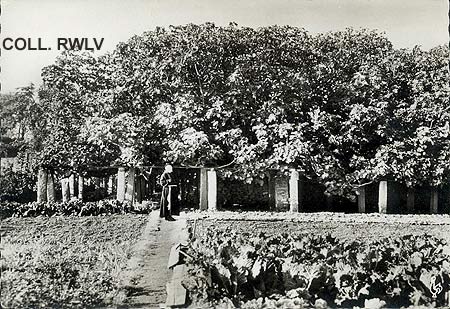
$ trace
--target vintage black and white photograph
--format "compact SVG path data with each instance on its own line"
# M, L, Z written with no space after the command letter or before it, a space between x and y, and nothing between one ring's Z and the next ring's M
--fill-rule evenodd
M117 309L150 308L315 308L450 308L450 0L0 0L0 273L1 281L0 308L100 308Z

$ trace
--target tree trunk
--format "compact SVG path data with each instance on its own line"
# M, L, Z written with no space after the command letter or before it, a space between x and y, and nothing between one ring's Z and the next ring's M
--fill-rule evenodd
M37 202L46 202L47 200L47 172L45 169L41 168L40 167L38 172L37 189Z

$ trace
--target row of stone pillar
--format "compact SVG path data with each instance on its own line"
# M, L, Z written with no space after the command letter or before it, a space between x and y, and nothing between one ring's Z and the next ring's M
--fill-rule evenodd
M399 202L398 197L398 193L395 186L393 186L394 182L386 181L379 181L378 192L378 213L388 213L397 206L395 204ZM289 212L297 212L301 211L301 203L304 193L304 184L298 171L291 169L288 184L288 190ZM363 213L367 212L366 203L367 199L366 194L366 187L363 186L357 189L358 203L358 212ZM415 192L414 188L408 188L406 203L406 213L414 213L415 207ZM431 189L429 212L432 214L438 214L438 188ZM283 194L283 190L277 187L277 182L275 182L275 194L279 193L281 195ZM277 201L283 199L276 197Z
M398 192L396 192L395 187L393 189L393 182L384 180L379 182L378 189L378 213L386 213L390 212L390 209L394 208L396 201ZM439 193L437 188L433 188L430 193L430 201L429 212L432 214L437 214L439 211L438 207L439 205L438 203ZM414 213L415 207L415 188L408 188L406 198L406 213ZM358 212L362 213L366 212L366 189L363 185L362 187L358 188L357 195L358 193Z
M119 168L117 175L117 200L134 202L135 196L135 182L136 168ZM55 199L55 178L53 173L41 167L38 172L37 189L37 202L53 202ZM61 179L62 201L65 202L74 198L83 199L84 188L85 180L83 176L71 174L71 176ZM108 193L111 194L113 186L113 177L108 177L108 178L103 185L107 187Z
M288 182L268 180L273 186L275 203L288 203L289 212L297 212L302 211L302 201L304 193L304 184L300 174L297 170L291 170ZM213 169L202 168L200 171L200 185L199 192L200 210L209 210L213 211L217 210L217 172ZM136 169L120 167L117 173L117 200L135 202L135 187ZM37 200L40 202L50 202L55 200L54 178L54 174L42 168L39 169L37 187ZM75 197L82 199L83 197L84 177L72 175L61 180L63 202ZM386 181L380 181L378 188L378 213L388 213L395 201L395 188L392 188L392 182ZM366 203L367 199L366 192L366 187L363 186L357 189L358 203L358 212L363 213L367 212ZM430 214L438 213L438 191L436 189L431 191L430 204ZM406 209L408 213L413 213L414 209L415 193L413 188L409 188L407 194L407 202ZM113 178L109 177L107 182L108 192L112 194Z
M37 187L37 201L40 202L53 202L55 199L55 190L54 177L53 173L49 172L41 167L38 172Z
M37 187L37 202L51 202L55 201L55 178L54 173L50 171L43 168L40 168L38 172ZM82 200L84 193L85 178L80 175L75 175L73 174L68 177L62 178L61 181L62 201L65 202L71 199L76 198ZM112 177L108 177L108 180L104 179L103 186L107 188L109 194L113 193L112 192L113 181ZM97 179L100 183L102 180ZM101 184L97 184L100 186Z
M40 168L38 172L37 187L37 202L55 202L55 178L54 173L45 169ZM73 198L83 199L84 183L84 178L80 176L71 175L70 177L61 179L62 201L65 202Z

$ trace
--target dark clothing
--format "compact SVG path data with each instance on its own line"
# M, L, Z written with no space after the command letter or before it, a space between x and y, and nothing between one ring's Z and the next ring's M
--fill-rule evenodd
M178 196L178 192L177 185L174 180L172 173L164 172L161 176L160 183L163 187L162 191L160 207L160 217L168 218L172 216L171 215L175 214L179 214Z

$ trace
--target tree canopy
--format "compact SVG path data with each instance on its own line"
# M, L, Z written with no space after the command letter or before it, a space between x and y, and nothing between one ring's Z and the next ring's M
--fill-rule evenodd
M321 181L331 193L348 194L358 185L384 178L392 178L412 186L419 184L439 185L450 181L450 129L448 48L443 46L427 51L419 49L394 49L390 41L380 32L349 29L342 31L313 35L300 28L275 26L252 29L231 24L227 27L218 27L211 23L155 29L119 44L113 52L96 58L89 53L67 52L42 71L44 84L40 90L39 106L45 125L40 133L42 143L35 148L42 164L60 168L82 170L92 165L105 166L116 164L135 166L158 164L165 162L195 166L217 166L233 162L233 176L250 181L262 176L269 168L299 168L305 176Z

